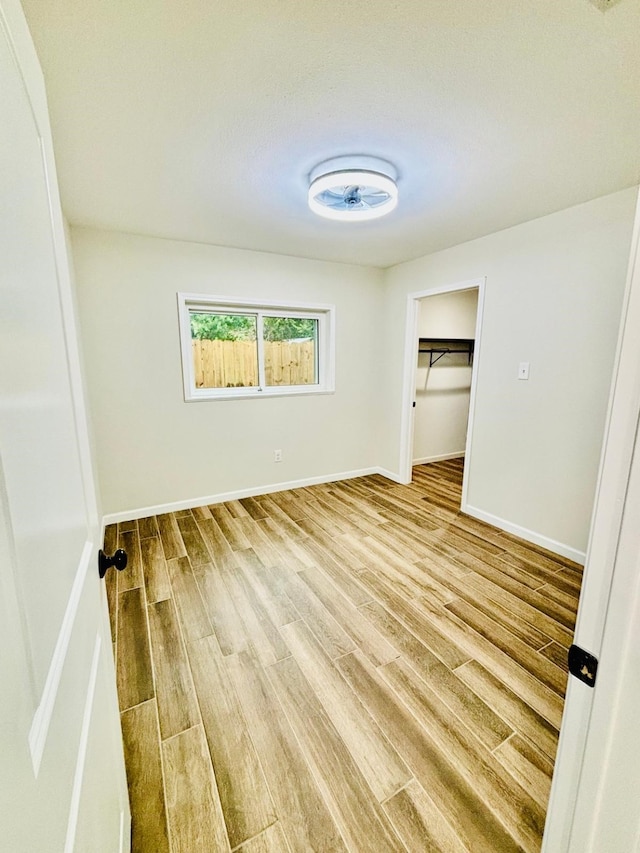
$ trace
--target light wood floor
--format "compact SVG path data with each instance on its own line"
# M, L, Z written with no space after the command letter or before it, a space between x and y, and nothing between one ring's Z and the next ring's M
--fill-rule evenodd
M398 486L378 475L127 522L106 529L106 551L124 546L131 562L125 573L107 575L133 824L133 849L139 853L190 853L237 850L247 853L327 851L489 853L500 851L539 851L566 684L566 650L571 641L581 577L580 567L459 513L462 459L416 467L412 485Z

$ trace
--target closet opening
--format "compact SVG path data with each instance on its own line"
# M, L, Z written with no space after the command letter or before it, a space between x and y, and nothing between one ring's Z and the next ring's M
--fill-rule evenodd
M408 300L405 363L404 413L400 472L404 482L411 482L413 466L453 459L464 459L462 507L466 504L466 480L472 452L472 435L476 372L479 357L484 279L410 294Z

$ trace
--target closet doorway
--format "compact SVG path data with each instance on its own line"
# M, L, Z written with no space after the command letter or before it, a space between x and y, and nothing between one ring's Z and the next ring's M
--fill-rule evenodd
M403 425L402 460L401 470L405 482L411 482L413 465L465 457L462 500L462 507L466 502L466 473L472 449L472 434L476 371L479 353L484 280L475 280L446 287L410 294L408 300L405 364L405 389L404 410L410 414Z

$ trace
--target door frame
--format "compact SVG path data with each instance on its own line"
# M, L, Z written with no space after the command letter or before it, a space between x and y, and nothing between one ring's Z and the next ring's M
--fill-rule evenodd
M478 300L475 331L475 339L465 453L461 506L463 510L467 503L469 461L472 453L478 367L481 349L482 324L486 281L486 276L409 293L407 297L403 378L399 474L401 483L410 483L412 477L415 410L414 406L417 369L417 352L419 335L418 326L421 300L427 297L478 289Z

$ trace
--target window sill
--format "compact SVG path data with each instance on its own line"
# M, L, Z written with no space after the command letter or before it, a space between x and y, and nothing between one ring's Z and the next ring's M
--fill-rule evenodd
M265 389L252 388L242 389L221 389L213 394L209 388L205 391L196 391L185 397L185 402L207 402L223 400L235 400L280 397L303 396L326 395L335 393L335 388L298 386L292 386L286 389L281 388Z

